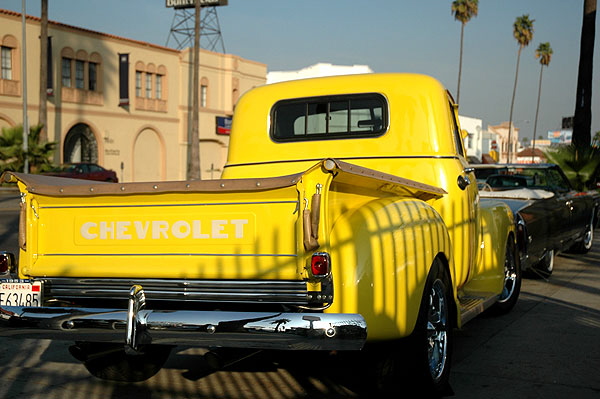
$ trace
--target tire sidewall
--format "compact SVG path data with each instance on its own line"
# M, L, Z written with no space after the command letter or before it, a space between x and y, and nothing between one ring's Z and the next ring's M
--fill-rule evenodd
M413 357L417 362L417 367L413 367L409 373L414 381L418 381L428 394L440 394L447 390L449 386L450 367L452 362L453 344L453 330L455 323L455 318L452 305L451 284L448 274L441 261L436 259L433 264L427 279L420 306L419 315L415 329L410 339L413 350ZM448 328L446 330L446 357L443 370L438 378L434 378L431 374L429 366L427 327L429 307L429 296L436 281L439 281L443 286L443 294L447 312L446 316Z
M491 313L496 314L504 314L509 312L517 303L521 288L522 280L522 272L518 254L516 249L516 245L511 237L509 237L506 242L505 255L505 264L509 256L516 276L513 285L514 285L510 296L495 303L490 309ZM503 289L506 284L506 279L505 277ZM504 268L506 274L506 264Z

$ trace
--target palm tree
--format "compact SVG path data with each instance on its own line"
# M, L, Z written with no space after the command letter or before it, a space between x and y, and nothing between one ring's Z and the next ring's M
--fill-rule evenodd
M576 148L574 144L570 144L548 149L544 154L550 163L554 163L559 165L575 189L579 191L595 188L595 184L600 174L600 148L588 146L580 149Z
M553 52L549 42L540 43L535 53L535 57L540 60L540 74L538 90L538 94L536 112L534 124L533 140L532 145L532 162L534 161L535 139L535 134L536 134L540 100L541 94L542 80L543 70L544 66L548 66L551 60Z
M584 7L580 49L580 53L576 99L576 103L574 117L572 142L578 148L584 148L590 145L591 137L591 121L592 115L591 111L593 68L593 60L595 33L595 19L597 0L584 0Z
M192 127L188 134L188 150L187 173L187 179L192 180L201 179L199 139L199 62L200 47L201 13L201 6L199 1L196 1L195 6L194 41L193 52L192 91Z
M593 137L592 136L592 141L591 143L593 147L600 147L600 131L597 131Z
M529 19L529 14L525 14L520 17L517 17L513 25L513 34L519 45L516 68L515 79L511 103L509 121L508 148L508 162L511 163L511 155L513 143L512 142L512 130L513 128L512 123L514 104L518 78L519 65L521 52L523 48L527 46L533 37L533 24L534 20Z
M462 68L463 45L464 29L465 25L472 17L477 16L478 10L478 0L453 0L451 7L451 11L455 19L461 22L460 49L459 64L458 79L456 101L458 105L460 102L460 88Z
M3 128L0 137L0 171L10 170L15 171L22 171L24 168L25 158L27 157L32 172L37 172L48 171L54 167L51 161L56 149L56 142L41 142L42 125L32 126L29 131L27 152L23 152L23 128L21 124L10 128Z

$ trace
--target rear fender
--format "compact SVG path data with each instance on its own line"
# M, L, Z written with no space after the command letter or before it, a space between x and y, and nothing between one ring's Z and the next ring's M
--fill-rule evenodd
M427 202L409 198L394 198L374 200L356 209L347 212L335 221L331 236L331 255L335 294L334 304L326 311L337 313L360 313L367 322L370 340L392 339L407 336L411 333L416 322L427 275L436 257L443 257L446 265L450 260L450 243L447 229L440 216Z

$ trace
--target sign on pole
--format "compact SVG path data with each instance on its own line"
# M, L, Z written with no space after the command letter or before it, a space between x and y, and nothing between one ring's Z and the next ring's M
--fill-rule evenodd
M183 8L195 8L195 0L166 0L166 7L170 7L178 9ZM224 6L228 5L228 0L199 0L201 7Z

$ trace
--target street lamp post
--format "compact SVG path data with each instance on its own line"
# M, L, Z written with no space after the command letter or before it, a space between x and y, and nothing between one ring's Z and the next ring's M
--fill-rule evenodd
M23 137L24 173L29 173L29 163L27 154L28 152L28 138L29 126L27 112L27 73L26 50L26 0L22 0L22 80L23 102Z

